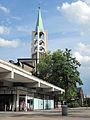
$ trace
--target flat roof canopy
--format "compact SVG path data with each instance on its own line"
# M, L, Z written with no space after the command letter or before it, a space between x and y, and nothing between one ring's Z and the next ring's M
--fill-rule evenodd
M38 77L33 76L31 72L28 72L23 69L22 68L15 65L11 63L9 63L1 59L0 60L0 80L11 81L9 82L16 83L24 83L32 87L38 88L36 87L42 88L46 90L47 88L47 92L52 91L52 92L56 92L56 91L61 93L61 94L65 92L66 91L58 87L43 80L38 78Z

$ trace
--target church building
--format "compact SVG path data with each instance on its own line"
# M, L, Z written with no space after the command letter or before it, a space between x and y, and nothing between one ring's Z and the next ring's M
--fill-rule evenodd
M32 75L31 71L35 69L36 69L36 64L39 63L39 59L42 57L42 53L44 52L48 52L47 32L43 27L43 24L41 16L40 8L39 6L37 22L35 30L32 33L31 53L31 58L19 58L17 63L13 63L15 62L11 60L9 62L3 61L5 60L0 59L0 111L28 111L33 110L50 109L54 109L55 107L55 96L59 94L63 94L65 91L65 90L47 82Z

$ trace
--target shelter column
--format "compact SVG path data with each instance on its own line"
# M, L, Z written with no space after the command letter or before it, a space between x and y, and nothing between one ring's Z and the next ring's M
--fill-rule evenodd
M25 101L26 107L26 112L27 110L27 95L26 93Z
M17 95L16 100L16 111L19 111L19 91L17 91L17 93L16 97Z
M12 105L14 111L16 107L16 95L14 95L13 98L13 107Z

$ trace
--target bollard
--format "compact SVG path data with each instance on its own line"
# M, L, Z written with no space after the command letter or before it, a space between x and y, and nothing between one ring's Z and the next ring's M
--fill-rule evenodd
M5 111L6 113L6 109L7 105L5 103Z

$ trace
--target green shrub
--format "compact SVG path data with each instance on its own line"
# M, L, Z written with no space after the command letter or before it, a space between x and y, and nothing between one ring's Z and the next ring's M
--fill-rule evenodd
M77 102L70 102L72 103L68 103L68 107L73 108L80 107L79 103Z
M88 107L88 104L85 103L80 106L82 107Z

